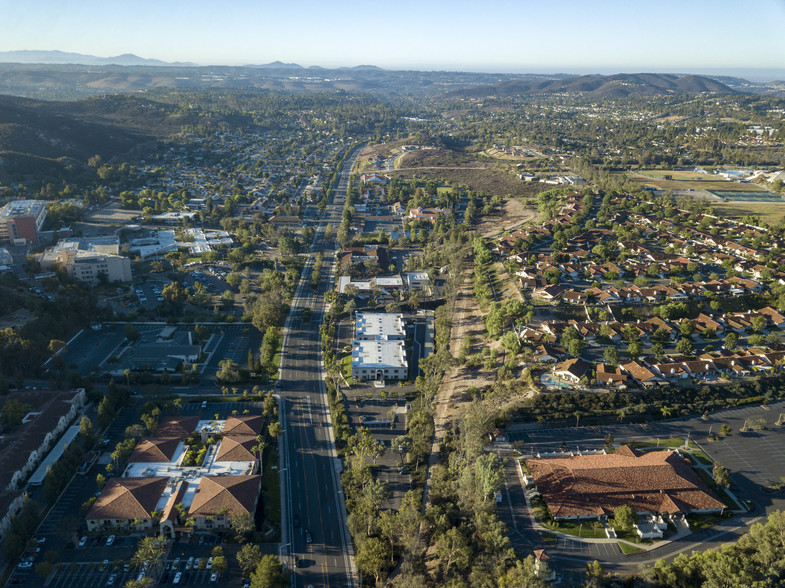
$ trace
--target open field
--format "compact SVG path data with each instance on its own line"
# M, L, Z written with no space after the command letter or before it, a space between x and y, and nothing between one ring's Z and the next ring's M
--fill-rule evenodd
M785 202L756 202L738 201L736 202L711 202L711 206L716 215L732 219L738 219L744 216L751 215L759 216L762 222L774 225L782 221L785 216Z
M724 180L715 176L700 174L693 172L673 172L665 170L644 170L640 172L628 172L627 176L630 181L661 190L692 190L743 191L750 192L761 191L765 193L765 189L752 183L741 184L736 182ZM671 175L673 179L669 180L662 179L662 175Z
M716 180L716 176L712 176L707 174L703 174L693 171L658 170L640 170L636 173L639 175L647 176L658 179L664 179L665 176L671 176L672 180L689 181L712 181Z
M507 230L511 230L520 226L527 222L535 220L538 216L538 212L534 206L524 205L520 199L512 198L505 199L500 211L482 218L476 228L477 232L484 237L487 238L499 235Z

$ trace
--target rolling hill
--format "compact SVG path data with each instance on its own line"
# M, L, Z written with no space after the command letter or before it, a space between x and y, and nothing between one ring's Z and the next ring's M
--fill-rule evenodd
M68 165L84 166L92 155L100 154L105 161L128 152L142 144L180 131L182 124L189 122L193 115L182 113L174 106L131 96L102 96L74 102L50 102L0 95L0 177L13 173L17 174L48 173Z
M444 95L450 98L480 98L525 95L567 93L588 95L599 98L621 98L631 96L651 96L669 94L690 94L706 92L721 93L736 93L730 87L711 78L695 75L653 74L618 74L609 76L589 75L570 77L554 80L533 81L523 80L511 80L498 84L477 86L451 91Z

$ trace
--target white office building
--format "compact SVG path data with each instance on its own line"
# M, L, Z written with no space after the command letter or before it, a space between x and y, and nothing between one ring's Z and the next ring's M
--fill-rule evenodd
M378 313L361 313L356 313L355 328L355 339L360 340L373 341L404 340L405 336L403 322L403 317L401 313L394 314Z
M408 376L408 365L404 343L400 340L386 341L373 341L355 340L353 344L352 357L352 376L357 380L405 380Z
M352 376L358 380L404 380L408 378L408 365L404 342L405 334L402 314L368 313L356 313L355 324L355 335L352 348Z

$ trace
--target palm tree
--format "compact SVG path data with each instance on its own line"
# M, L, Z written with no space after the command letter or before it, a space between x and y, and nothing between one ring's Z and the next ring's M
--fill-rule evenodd
M166 553L166 543L164 539L160 537L145 537L140 540L135 554L131 557L131 564L138 568L142 568L147 564L149 570L154 571L163 563Z

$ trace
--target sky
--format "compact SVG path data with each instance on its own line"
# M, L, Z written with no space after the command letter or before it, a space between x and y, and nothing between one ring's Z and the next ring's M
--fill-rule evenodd
M106 57L127 53L153 59L227 65L260 64L276 61L328 67L374 65L389 69L403 69L526 73L607 73L653 71L704 73L738 70L785 70L785 0L598 0L498 0L486 3L475 0L398 0L391 2L344 0L51 0L0 0L0 51L28 49L68 51Z

